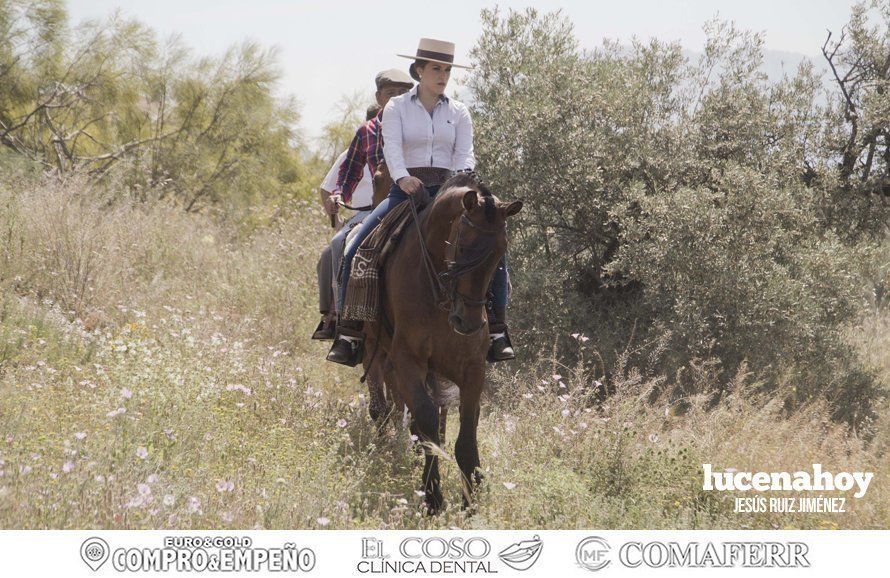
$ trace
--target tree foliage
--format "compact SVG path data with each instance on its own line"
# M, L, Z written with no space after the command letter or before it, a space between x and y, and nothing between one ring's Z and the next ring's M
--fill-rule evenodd
M634 353L637 364L673 374L677 394L684 394L683 367L706 360L720 374L755 366L766 387L786 386L790 406L823 394L836 403L837 415L860 423L875 395L874 385L840 337L845 324L855 319L863 303L863 273L888 227L888 100L885 95L890 48L887 11L881 8L877 27L867 28L876 5L856 8L833 58L844 67L825 105L822 84L811 62L772 85L762 71L763 35L738 30L733 23L713 20L704 25L708 43L697 62L684 57L679 43L634 40L630 48L608 41L592 52L581 51L569 21L559 13L482 11L484 30L473 52L477 67L468 84L474 92L479 170L500 195L526 198L527 204L512 234L510 259L516 291L511 308L529 345L557 342L570 348L569 332L590 334L606 361Z
M209 206L244 209L259 200L296 194L306 177L298 151L299 139L293 128L298 119L295 102L278 100L273 91L279 78L274 52L249 41L233 47L217 58L195 58L177 37L161 43L149 28L115 14L104 21L91 21L71 28L61 0L0 0L0 145L60 174L81 170L100 180L113 172L139 198L169 198L192 212Z

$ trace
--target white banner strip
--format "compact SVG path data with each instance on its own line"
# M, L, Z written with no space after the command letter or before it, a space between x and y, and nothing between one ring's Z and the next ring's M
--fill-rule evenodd
M443 531L6 531L0 532L0 576L45 576L86 577L186 575L266 576L299 575L333 577L360 576L436 575L569 576L710 576L716 572L722 575L795 576L813 573L820 576L870 576L883 565L884 550L890 543L890 531Z

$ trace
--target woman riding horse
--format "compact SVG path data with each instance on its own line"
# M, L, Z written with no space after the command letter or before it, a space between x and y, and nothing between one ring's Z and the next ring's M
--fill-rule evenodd
M469 68L453 63L454 43L422 38L415 56L398 55L416 60L409 68L409 74L419 83L411 91L390 100L384 109L382 130L385 160L394 183L388 195L363 222L347 245L341 265L338 311L342 313L350 275L352 262L361 243L386 214L398 204L425 189L433 198L452 171L471 171L474 167L472 120L466 105L444 95L453 66ZM506 312L509 280L505 257L501 258L492 282L491 291L493 295L488 358L493 361L512 359L514 355L506 330ZM338 322L338 335L327 357L329 361L354 366L359 362L363 337L362 322L340 318Z

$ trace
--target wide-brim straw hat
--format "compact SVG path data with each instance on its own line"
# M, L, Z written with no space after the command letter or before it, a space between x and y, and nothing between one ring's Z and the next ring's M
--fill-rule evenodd
M415 55L397 54L397 56L416 60L424 60L466 69L472 69L472 67L467 65L458 64L454 62L455 44L450 42L427 38L421 38ZM416 72L414 62L409 66L409 72L412 78L419 81L419 77Z

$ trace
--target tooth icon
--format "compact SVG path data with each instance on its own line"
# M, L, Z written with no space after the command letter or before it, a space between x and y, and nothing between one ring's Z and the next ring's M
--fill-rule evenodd
M523 571L532 567L536 562L541 553L543 544L539 536L535 535L533 539L520 542L513 544L499 552L499 558L510 567L516 570Z
M109 556L109 548L107 542L101 538L97 537L92 537L84 541L80 549L81 556L84 561L93 571L97 571L105 562Z

